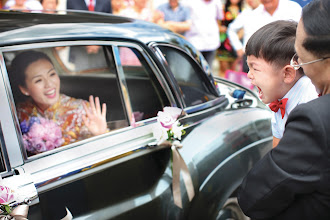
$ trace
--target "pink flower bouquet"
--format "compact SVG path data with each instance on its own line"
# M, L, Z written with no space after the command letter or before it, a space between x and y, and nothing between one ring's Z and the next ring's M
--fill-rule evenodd
M159 143L165 141L165 140L172 141L175 139L177 139L181 140L181 136L185 134L185 132L182 125L181 127L179 123L177 120L180 115L181 115L182 111L182 110L176 107L164 107L163 111L159 111L157 115L158 124L154 127L153 132L154 136L158 141Z
M6 186L0 185L0 213L2 217L4 213L5 214L9 214L10 213L12 209L10 205L16 201L16 195L13 193L15 193L13 190Z
M62 138L62 132L60 127L56 123L51 120L46 119L42 118L39 119L35 117L30 118L30 123L28 127L25 121L21 123L21 129L23 133L23 140L25 149L31 154L35 154L43 152L54 149L61 146L65 142ZM25 132L24 134L23 129ZM32 125L31 123L32 120Z
M0 204L5 205L7 205L12 202L16 200L15 199L14 191L9 188L10 187L0 185Z

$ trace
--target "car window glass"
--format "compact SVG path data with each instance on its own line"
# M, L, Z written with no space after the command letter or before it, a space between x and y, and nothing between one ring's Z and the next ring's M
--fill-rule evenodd
M208 101L216 98L211 92L207 83L207 79L204 79L201 74L204 74L201 69L188 55L183 52L171 47L159 46L168 64L171 71L176 79L181 91L183 95L184 100L187 107L197 105Z
M31 58L26 58L26 54L22 61L15 63L14 59L18 54L25 53L29 55L32 51L12 51L4 53L5 61L7 68L22 134L22 140L28 156L44 152L83 140L96 135L105 133L109 131L128 126L128 121L122 100L116 72L114 70L114 61L112 57L111 47L98 46L98 53L92 60L98 59L103 61L96 64L91 61L92 54L85 51L88 46L84 46L46 48L34 49ZM98 124L94 117L87 117L84 105L85 103L90 114L94 112L89 102L89 96L99 97L101 104L105 103L107 107L106 119L105 123ZM50 59L51 63L45 58L39 58L45 55ZM72 64L70 69L67 68L70 63ZM60 90L59 94L57 99L57 90ZM26 75L26 80L21 81ZM25 68L25 74L21 74ZM62 50L66 50L66 55ZM30 80L27 78L33 76ZM91 124L88 127L86 123Z
M169 101L155 76L153 72L142 55L137 49L128 47L119 47L120 60L122 65L126 83L127 83L128 91L131 103L133 114L135 121L139 121L145 119L157 116L158 111L162 110L164 106L170 106Z
M57 47L52 51L52 55L57 59L60 68L65 69L67 73L76 74L86 73L101 72L107 73L109 70L109 68L113 70L113 62L109 62L107 52L104 47L97 45L86 45L82 46L78 45L79 46L63 47Z

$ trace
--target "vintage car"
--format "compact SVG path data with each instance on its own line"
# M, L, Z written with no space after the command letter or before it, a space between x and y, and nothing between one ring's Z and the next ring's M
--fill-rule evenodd
M71 213L74 219L150 219L154 220L193 219L245 219L235 199L238 187L250 168L272 147L271 122L271 113L260 101L253 91L234 83L213 76L209 67L200 52L182 37L155 24L133 19L100 13L74 12L52 14L0 11L0 130L1 162L0 167L2 184L14 189L22 197L30 199L28 217L33 220L40 219L60 219ZM28 50L41 51L49 56L61 81L61 93L76 98L88 100L89 95L98 96L108 109L106 116L109 132L77 141L54 149L36 154L31 154L26 151L19 119L17 115L17 105L26 98L18 89L11 71L11 63L17 54ZM174 203L172 180L173 174L171 145L158 144L153 134L158 112L169 106L181 108L183 113L178 120L184 126L185 134L180 142L182 146L178 151L189 170L193 185L194 197L189 200L184 182L181 177L182 209ZM97 47L97 51L93 53L86 52L89 46Z

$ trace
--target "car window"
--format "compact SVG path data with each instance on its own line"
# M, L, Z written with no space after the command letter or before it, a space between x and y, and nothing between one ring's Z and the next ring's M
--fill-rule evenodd
M126 47L121 46L119 49L120 59L123 71L127 85L129 95L134 118L136 122L137 121L157 116L158 111L160 111L166 106L170 106L169 101L154 74L152 70L140 52L136 48Z
M15 103L17 115L20 125L20 130L22 134L22 141L28 156L32 156L41 153L70 144L72 144L93 136L128 126L128 120L120 89L110 46L109 47L96 45L93 51L89 51L89 45L80 45L82 46L62 47L38 48L32 50L13 51L3 52ZM88 101L91 94L95 97L99 97L101 104L105 103L107 107L106 119L105 123L99 124L100 119L94 116L88 117L84 107L85 103L90 114L94 112ZM102 107L100 107L100 114L102 115ZM50 63L44 56L49 57ZM21 74L25 68L25 74ZM57 89L59 92L57 99ZM22 57L18 58L20 54ZM23 79L25 75L25 81Z
M208 101L217 98L210 90L207 80L203 75L202 69L185 53L172 47L162 46L158 46L167 62L170 69L176 79L181 91L183 95L184 100L187 107L197 105Z

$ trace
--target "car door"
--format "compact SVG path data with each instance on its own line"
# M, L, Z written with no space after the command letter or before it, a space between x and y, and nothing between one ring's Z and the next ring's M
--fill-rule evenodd
M187 219L215 219L227 199L231 196L235 196L235 191L249 168L268 151L271 142L270 113L263 108L257 108L259 102L253 94L245 90L247 100L252 102L248 105L238 105L246 100L237 100L231 96L231 92L240 88L230 83L215 86L213 79L207 72L208 68L205 63L204 58L200 57L200 63L192 57L189 48L185 49L172 45L159 43L150 45L156 54L163 63L169 76L176 85L177 91L180 94L182 105L187 115L180 123L190 125L186 128L187 134L182 142L183 148L179 150L189 168L195 172L194 183L197 188L196 195L190 206L190 212L185 214Z
M133 44L120 42L92 41L72 41L68 42L31 44L1 48L1 100L1 146L3 150L4 171L2 175L7 183L12 186L15 181L17 187L29 185L27 196L34 199L30 206L29 219L61 219L67 214L67 210L77 219L131 219L133 215L145 218L168 219L174 213L168 212L173 206L171 192L170 149L165 147L149 147L150 143L155 143L152 133L153 124L156 123L156 115L164 106L176 105L167 83L159 70L150 57L141 46ZM34 155L29 155L24 148L22 133L16 107L23 97L16 88L10 72L10 65L13 58L24 50L37 50L47 54L52 60L54 66L61 80L61 93L81 99L87 99L88 95L100 96L101 102L107 103L108 107L107 121L110 132L97 136L91 137L74 142L61 147ZM98 46L100 51L99 57L77 57L83 54L88 46ZM132 60L124 61L128 56ZM90 62L93 59L101 62ZM179 209L173 212L182 213Z

